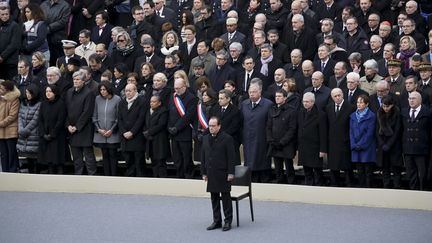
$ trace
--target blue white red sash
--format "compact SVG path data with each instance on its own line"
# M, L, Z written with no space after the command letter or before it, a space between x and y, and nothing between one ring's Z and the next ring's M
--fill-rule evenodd
M199 103L197 107L198 113L198 119L201 125L204 129L207 129L208 127L208 122L206 117L203 111L201 103L200 105Z
M174 93L173 96L173 100L176 108L180 116L181 117L185 116L185 109L183 104L180 98ZM189 124L192 129L193 129L193 125L191 124Z
M178 112L181 118L182 117L185 115L185 109L183 104L180 98L175 94L173 95L174 103Z

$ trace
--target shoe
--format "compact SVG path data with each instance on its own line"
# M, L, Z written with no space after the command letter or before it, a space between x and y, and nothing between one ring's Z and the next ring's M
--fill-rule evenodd
M207 230L212 230L217 229L222 227L222 225L223 224L214 222L209 226L208 225Z
M229 231L231 228L231 223L225 223L222 229L222 231Z

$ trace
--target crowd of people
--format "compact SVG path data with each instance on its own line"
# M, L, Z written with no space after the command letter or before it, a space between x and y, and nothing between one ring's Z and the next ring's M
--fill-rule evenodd
M431 103L432 99L432 30L432 3L428 1L381 0L249 0L173 0L167 3L162 0L108 0L104 1L46 0L0 0L0 148L2 171L17 172L19 168L18 156L25 157L31 173L39 173L41 164L47 166L48 172L62 174L64 163L72 159L75 174L98 174L94 146L102 149L103 175L118 175L118 151L126 161L126 176L143 176L148 158L155 177L167 177L167 160L173 160L178 178L193 178L194 161L201 161L201 143L208 130L210 117L217 117L223 131L233 138L236 165L243 163L251 168L253 182L270 182L273 162L277 183L297 183L293 162L295 156L303 168L305 185L323 185L373 187L378 170L383 188L402 188L401 179L405 171L411 189L432 189ZM329 180L324 177L323 169L330 169Z

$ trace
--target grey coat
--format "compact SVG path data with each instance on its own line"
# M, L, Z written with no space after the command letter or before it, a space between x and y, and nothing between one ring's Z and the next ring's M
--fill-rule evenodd
M120 143L120 136L118 130L118 109L121 98L115 94L111 99L106 99L99 95L95 98L95 106L92 119L95 127L93 142L101 144L107 143L111 144ZM101 135L101 134L97 132L99 129L110 130L112 131L112 135L109 137L105 137Z
M41 103L39 102L31 105L26 102L23 102L20 107L18 118L18 133L19 135L17 145L17 152L22 153L28 154L29 153L34 153L36 157L37 155L39 145L39 141L38 120L40 107Z

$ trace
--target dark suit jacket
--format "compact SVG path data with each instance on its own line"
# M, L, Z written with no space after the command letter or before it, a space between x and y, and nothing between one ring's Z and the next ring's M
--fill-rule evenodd
M122 99L119 105L118 120L119 133L121 134L121 145L122 151L145 151L145 141L143 133L143 126L145 122L146 107L144 103L144 98L139 95L128 110L128 105L125 99ZM129 131L133 133L132 139L127 140L122 134Z
M183 60L183 64L184 70L189 70L190 68L191 61L194 57L198 56L197 49L198 40L197 40L194 45L193 45L189 54L188 53L187 42L184 42L179 45L179 51Z
M346 75L340 82L338 86L335 76L335 75L331 76L330 78L327 86L331 89L337 88L341 88L343 90L347 90L347 83ZM344 96L345 98L346 100L346 96Z
M387 77L389 75L388 73L388 69L386 65L386 60L383 58L377 61L378 65L378 74L383 77Z
M432 52L429 51L423 54L422 55L422 61L424 62L431 63L430 53Z
M273 58L273 60L269 63L268 64L268 75L262 80L263 82L263 90L266 90L269 85L273 82L274 82L274 74L276 70L277 69L283 67L283 65L281 61L275 58ZM254 71L260 72L262 65L261 61L257 61L254 69L256 70Z
M370 98L369 109L373 111L376 114L380 107L380 106L377 94L374 94L370 96ZM392 96L395 102L395 105L399 107L400 107L399 103L400 99L399 96L398 96L393 93L389 93L388 95Z
M182 101L185 112L185 116L181 116L175 106L173 94L171 94L169 106L169 113L168 128L172 127L176 127L177 131L177 134L172 136L172 140L177 141L192 141L192 129L191 125L197 120L197 104L198 100L192 93L186 90L186 92L180 96L179 96Z
M402 139L403 151L405 154L424 155L429 154L430 148L430 144L431 118L431 114L429 109L422 104L420 111L414 121L411 120L411 114L409 114L410 110L409 108L402 109L401 113L403 125L403 135Z
M242 95L249 93L247 92L249 88L250 82L250 80L254 78L258 78L263 79L264 77L259 71L253 70L253 72L248 82L246 88L245 85L246 71L244 70L240 72L235 76L235 81L237 89L237 92Z
M224 40L226 44L226 45L228 48L230 44L234 42L238 42L243 45L243 50L245 49L245 45L244 45L246 38L246 36L242 33L238 31L237 30L229 43L228 38L228 33L225 33L220 36L220 38Z
M348 99L349 95L349 91L347 87L344 91L343 89L344 98L345 100L353 105L356 105L357 98L362 94L368 96L370 95L365 91L359 88L356 88L350 101ZM370 105L369 106L370 108Z
M91 40L96 44L102 43L106 45L105 46L107 49L109 45L112 40L111 35L111 31L114 26L111 26L113 25L107 23L105 27L103 29L101 35L99 35L99 27L97 26L93 27L91 34Z
M313 63L315 72L316 71L321 71L324 75L324 84L327 85L331 76L334 75L334 67L336 63L334 60L330 59L329 59L326 64L324 70L321 70L321 60L315 61Z
M325 108L331 99L330 96L331 90L327 87L324 85L323 85L315 92L313 92L314 88L313 87L309 87L304 90L304 93L309 92L311 92L315 94L315 105L320 109L318 110L324 111L325 109Z
M156 71L157 72L161 72L164 68L164 59L155 54L154 54L150 60L150 62L153 66ZM135 72L141 75L141 65L144 63L146 63L146 57L144 54L143 56L139 56L135 61L134 73Z
M174 28L176 28L177 24L177 19L176 12L170 8L166 6L164 6L163 10L161 15L164 22L168 22L167 21L173 24Z
M208 178L207 188L207 192L227 192L231 191L231 182L227 181L228 174L234 175L234 159L235 155L233 138L225 132L220 131L214 138L210 133L204 136L202 145L201 150L201 171L202 175L206 175Z
M149 110L146 113L144 128L143 130L147 132L146 135L147 142L146 151L151 158L156 160L165 159L169 156L170 152L169 141L168 133L166 128L168 120L168 109L160 105L151 115Z

